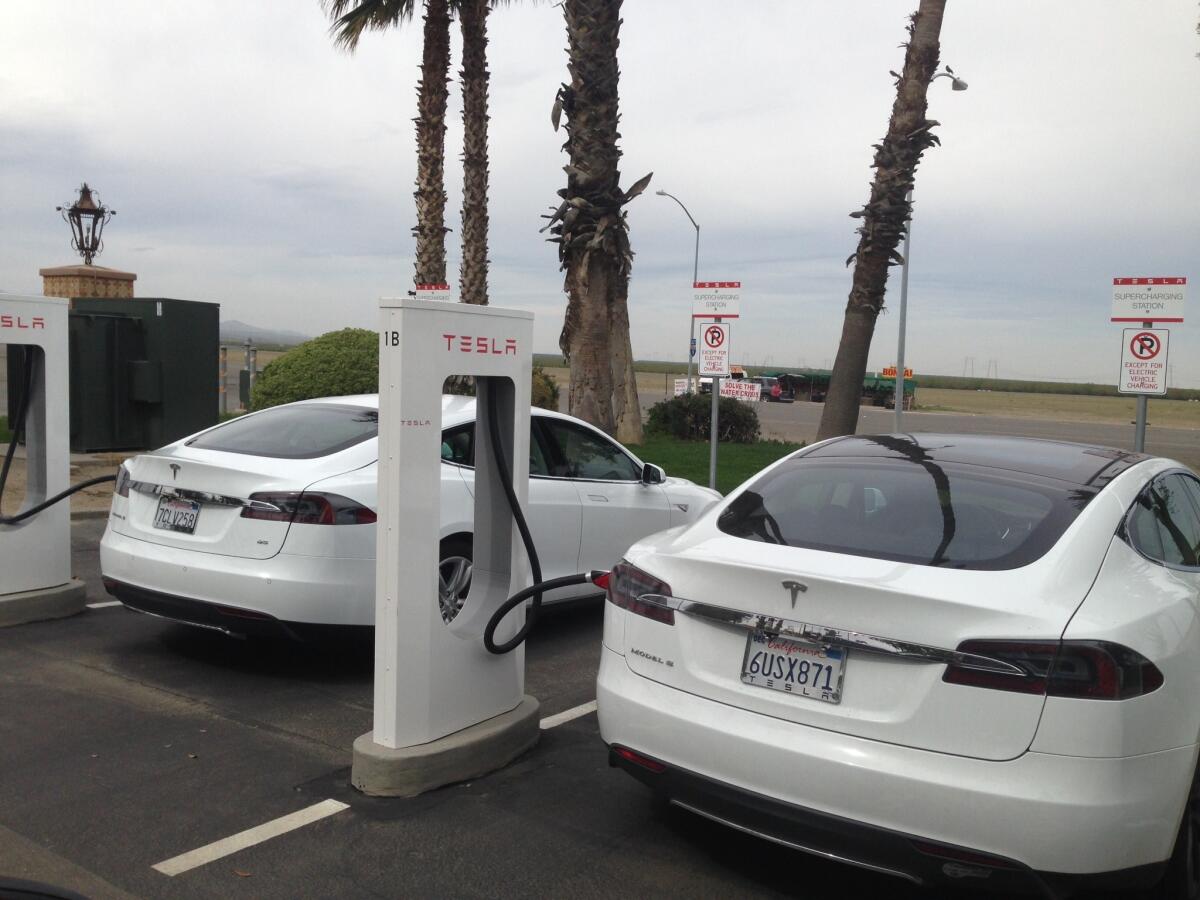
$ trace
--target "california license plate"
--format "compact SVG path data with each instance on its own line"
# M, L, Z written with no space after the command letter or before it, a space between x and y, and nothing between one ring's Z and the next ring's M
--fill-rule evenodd
M188 534L193 534L197 523L200 506L199 502L164 496L160 498L155 514L153 525L159 529Z
M748 637L742 668L742 682L778 691L836 704L841 700L846 651L842 649L769 635L762 632L752 632Z

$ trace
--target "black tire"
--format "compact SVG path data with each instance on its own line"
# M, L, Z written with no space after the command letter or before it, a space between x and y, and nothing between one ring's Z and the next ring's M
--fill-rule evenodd
M1163 879L1151 893L1152 900L1197 900L1200 896L1200 769L1192 782L1173 850Z
M456 617L469 590L473 547L470 539L451 538L442 541L439 550L439 594L437 599L444 621L449 623ZM453 600L446 595L445 590L448 586L456 592ZM464 573L461 564L466 563ZM448 578L457 583L448 583Z

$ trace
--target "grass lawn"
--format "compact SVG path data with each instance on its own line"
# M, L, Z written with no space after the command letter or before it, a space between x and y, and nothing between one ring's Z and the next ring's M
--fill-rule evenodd
M673 438L657 436L648 436L641 445L630 445L630 449L645 461L661 466L669 475L686 478L702 485L708 485L710 446L708 442L681 441ZM778 441L763 441L755 444L721 443L718 448L717 471L717 488L722 494L726 494L759 471L783 456L805 445Z

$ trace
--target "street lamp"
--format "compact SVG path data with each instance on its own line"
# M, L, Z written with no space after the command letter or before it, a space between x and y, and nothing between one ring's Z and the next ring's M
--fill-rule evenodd
M696 231L693 278L693 286L698 282L698 259L700 232L700 227L682 202L675 196L662 190L657 190L656 195L668 197L676 202L683 210ZM692 392L692 354L695 341L695 319L689 310L690 326L690 336L688 352L687 385L688 394Z
M902 265L897 357L894 402L894 431L898 433L903 431L902 416L905 399L905 350L907 303L911 231L911 213L912 189L906 193L906 201L910 211L905 230ZM950 67L946 66L944 71L934 75L931 82L943 76L951 80L952 91L965 91L968 87L967 83L955 75Z
M93 196L92 191L85 181L81 186L79 198L68 208L56 207L73 231L72 247L83 257L85 265L91 265L95 255L101 251L103 246L101 236L103 228L116 212L97 203Z

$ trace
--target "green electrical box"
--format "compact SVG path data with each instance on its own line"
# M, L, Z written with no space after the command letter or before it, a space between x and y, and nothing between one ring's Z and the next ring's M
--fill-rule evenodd
M70 353L71 450L75 452L157 448L217 423L218 409L219 304L163 298L115 299L80 298L73 300L69 319Z

